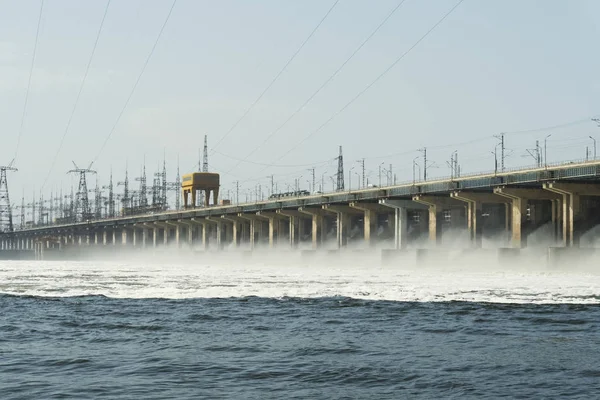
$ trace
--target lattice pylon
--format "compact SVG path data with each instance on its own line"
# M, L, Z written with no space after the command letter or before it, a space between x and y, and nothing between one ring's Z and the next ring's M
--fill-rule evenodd
M91 170L91 163L88 168L84 169L78 168L76 164L73 162L75 169L69 171L69 173L78 173L80 176L78 190L76 194L74 213L75 221L80 222L91 219L92 215L89 202L86 178L86 174L90 173L92 174L96 174L96 171Z
M12 232L14 229L12 217L12 212L7 181L7 171L17 171L17 168L12 167L12 162L7 166L0 166L0 232Z

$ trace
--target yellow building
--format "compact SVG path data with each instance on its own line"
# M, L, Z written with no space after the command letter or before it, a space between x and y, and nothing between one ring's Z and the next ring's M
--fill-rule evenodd
M182 176L183 203L185 208L194 207L196 203L197 193L199 191L204 191L204 206L208 207L210 204L211 191L214 194L213 205L217 205L218 201L220 182L220 176L218 173L198 172L187 174ZM191 202L188 206L188 199L191 194Z

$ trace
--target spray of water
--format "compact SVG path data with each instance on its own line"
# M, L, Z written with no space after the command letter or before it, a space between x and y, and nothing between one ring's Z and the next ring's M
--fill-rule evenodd
M600 303L600 276L595 250L567 252L550 264L545 231L541 230L531 237L530 243L537 240L540 246L531 246L517 254L492 247L493 242L488 239L486 249L468 249L465 236L446 233L445 245L438 249L409 249L399 252L380 250L389 242L383 242L373 248L366 248L362 242L353 242L343 251L334 250L336 240L330 240L324 250L315 252L302 248L291 250L285 244L271 249L263 243L251 252L247 247L201 251L197 248L176 249L172 246L137 251L110 247L101 251L88 250L79 255L79 261L5 261L0 263L0 292L14 295L61 296L98 295L121 298L219 298L254 296L275 298L288 297L321 297L340 296L364 299L399 301L461 301L521 303Z

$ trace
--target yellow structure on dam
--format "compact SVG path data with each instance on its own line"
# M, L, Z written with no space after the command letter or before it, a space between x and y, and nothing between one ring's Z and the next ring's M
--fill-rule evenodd
M204 191L204 206L207 207L210 205L210 196L212 191L214 195L213 205L217 205L218 201L220 182L220 176L218 173L198 172L187 174L182 176L182 186L184 205L185 209L196 206L196 197L198 191ZM191 203L188 205L188 199L191 194Z

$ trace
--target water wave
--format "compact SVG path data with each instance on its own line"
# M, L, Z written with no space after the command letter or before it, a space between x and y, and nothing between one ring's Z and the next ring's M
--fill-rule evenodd
M575 269L574 267L549 269L526 266L497 267L484 264L465 266L455 264L424 267L410 266L382 266L377 262L305 262L281 259L274 262L252 262L236 260L204 261L189 260L174 262L147 260L120 262L11 261L0 264L0 293L6 294L55 297L97 295L115 298L158 298L175 299L198 298L223 298L255 296L269 298L317 298L338 296L357 299L420 302L442 302L449 301L550 304L555 303L582 304L600 304L600 274L592 270Z

